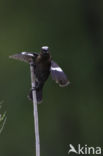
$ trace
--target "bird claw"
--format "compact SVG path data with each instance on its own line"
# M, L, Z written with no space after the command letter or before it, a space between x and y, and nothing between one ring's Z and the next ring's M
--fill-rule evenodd
M38 87L32 87L32 89L30 90L34 91L35 90L36 92L37 88Z
M32 60L30 63L31 66L34 66L34 64Z

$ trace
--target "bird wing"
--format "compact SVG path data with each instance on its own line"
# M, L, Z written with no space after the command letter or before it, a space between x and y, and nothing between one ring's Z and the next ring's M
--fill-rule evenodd
M63 71L59 66L58 64L57 64L53 61L51 61L51 70L50 68L51 72L52 79L56 81L56 83L58 83L60 87L64 87L70 84L69 79L68 81L67 77Z
M27 62L25 63L30 63L30 62L35 60L35 59L38 55L38 53L34 52L20 52L22 53L15 54L10 56L10 58L16 59L22 61Z

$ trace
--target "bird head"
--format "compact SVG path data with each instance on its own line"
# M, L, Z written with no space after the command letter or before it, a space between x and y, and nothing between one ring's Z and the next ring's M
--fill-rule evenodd
M49 52L49 50L48 46L42 46L41 49L41 53L46 54L50 53Z

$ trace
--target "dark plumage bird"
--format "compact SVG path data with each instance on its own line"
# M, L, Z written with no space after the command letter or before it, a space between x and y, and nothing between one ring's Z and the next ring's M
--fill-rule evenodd
M63 87L67 86L70 82L68 81L67 77L63 71L52 59L50 54L49 49L47 46L43 46L40 53L30 52L22 52L18 54L13 54L15 55L10 56L10 58L16 59L26 62L30 64L32 63L32 65L34 68L34 72L36 80L35 81L35 87L37 99L37 101L39 104L42 100L42 96L43 98L42 94L43 94L42 92L45 81L47 80L51 72L52 79L56 81L59 85L59 86ZM32 88L28 97L32 100Z

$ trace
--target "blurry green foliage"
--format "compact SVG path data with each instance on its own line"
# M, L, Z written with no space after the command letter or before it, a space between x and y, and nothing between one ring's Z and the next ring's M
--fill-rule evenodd
M53 59L62 67L72 83L71 87L63 88L59 88L50 78L46 84L44 90L44 98L43 103L38 106L39 112L39 118L41 146L41 155L57 156L68 155L68 145L71 144L76 145L79 143L82 145L87 144L90 146L103 146L103 126L102 122L103 116L103 97L102 93L103 89L103 43L103 1L91 0L79 0L67 1L57 0L53 1L41 0L20 1L12 0L1 0L0 3L0 99L5 99L4 108L8 113L8 118L3 132L0 136L0 156L9 156L13 155L18 156L28 156L35 155L35 142L32 109L32 103L27 99L27 95L31 86L30 81L30 73L28 64L13 60L9 60L8 56L21 51L39 51L41 46L46 45L50 47Z

